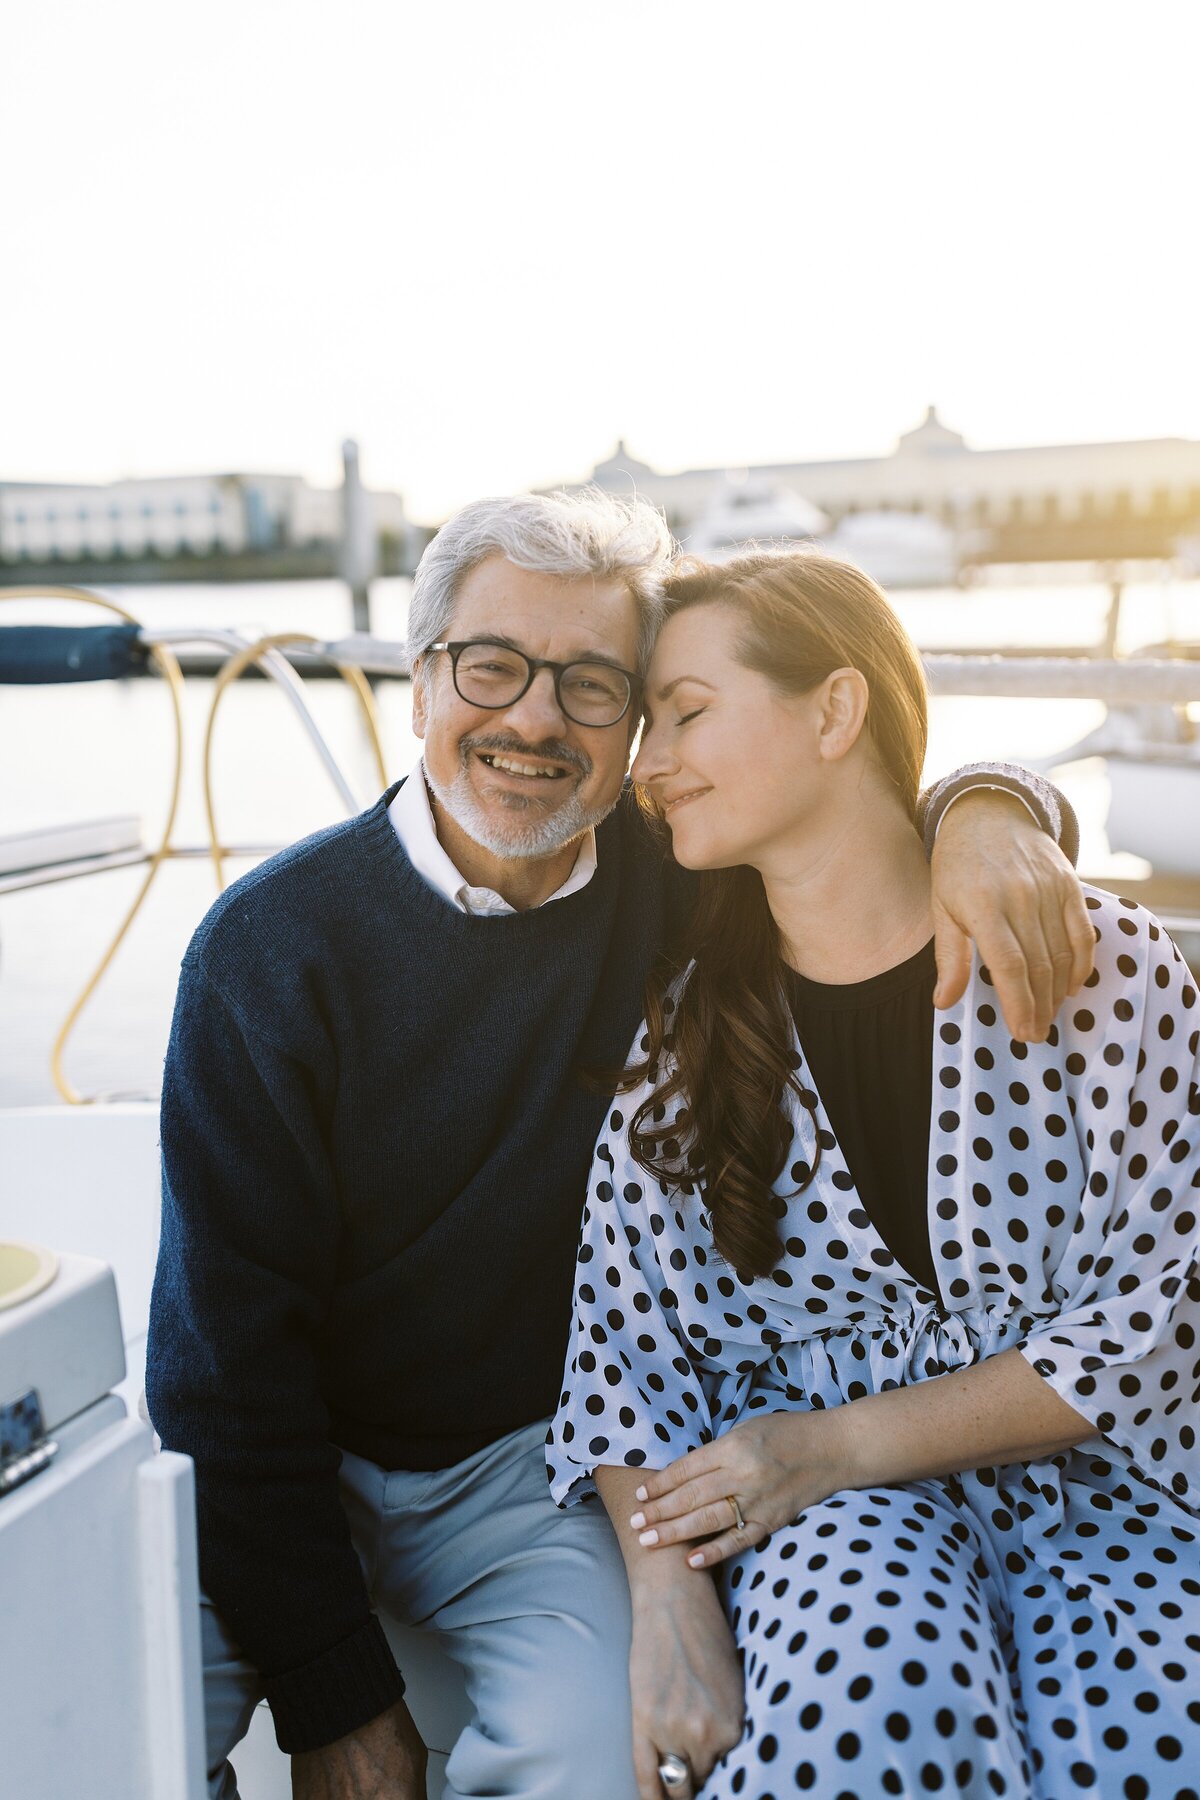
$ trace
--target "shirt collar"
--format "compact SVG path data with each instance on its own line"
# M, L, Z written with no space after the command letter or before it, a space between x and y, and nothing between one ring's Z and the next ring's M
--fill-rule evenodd
M414 869L426 883L458 910L481 916L509 914L515 910L494 889L470 886L438 840L422 760L418 761L388 807L390 821ZM563 899L583 888L594 875L597 865L596 832L591 827L583 837L572 870L562 885L541 904Z

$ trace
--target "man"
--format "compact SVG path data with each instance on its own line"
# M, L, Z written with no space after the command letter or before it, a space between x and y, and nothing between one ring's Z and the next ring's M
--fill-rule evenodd
M595 495L484 501L456 515L427 550L416 579L410 622L414 727L424 741L423 765L366 813L289 849L230 888L200 927L184 961L163 1090L163 1235L151 1317L148 1396L162 1440L195 1458L209 1694L211 1793L236 1793L226 1755L265 1692L299 1800L423 1800L425 1754L373 1606L433 1629L464 1667L475 1717L448 1759L447 1794L617 1800L635 1792L628 1743L628 1598L618 1549L598 1508L557 1513L548 1497L541 1440L559 1389L584 1181L606 1101L580 1074L620 1066L640 1015L644 979L688 893L623 786L671 539L650 508ZM1019 789L1024 799L973 791L950 812L934 861L942 1004L961 990L975 937L1016 1036L1044 1037L1057 1003L1089 970L1091 930L1059 836L1057 796L1034 778L987 770L935 789L937 815L971 783Z

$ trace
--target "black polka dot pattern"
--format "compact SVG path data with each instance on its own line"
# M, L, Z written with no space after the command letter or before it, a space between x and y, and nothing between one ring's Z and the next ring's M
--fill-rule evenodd
M977 966L962 1002L937 1018L932 1089L929 1227L940 1293L921 1287L892 1257L868 1221L817 1095L817 1123L797 1105L792 1165L811 1165L821 1132L817 1178L799 1195L790 1168L779 1181L782 1260L771 1275L745 1283L715 1255L701 1194L648 1179L627 1154L626 1122L645 1090L618 1099L596 1150L580 1247L573 1338L548 1454L552 1490L561 1504L588 1494L596 1464L660 1467L758 1409L836 1405L1015 1348L1096 1427L1096 1437L1064 1456L871 1493L838 1494L721 1571L722 1590L747 1672L747 1733L705 1785L704 1800L794 1793L1187 1796L1200 1784L1199 1473L1195 1422L1200 1386L1200 1003L1185 963L1151 914L1089 890L1098 967L1042 1046L1010 1041L986 970Z

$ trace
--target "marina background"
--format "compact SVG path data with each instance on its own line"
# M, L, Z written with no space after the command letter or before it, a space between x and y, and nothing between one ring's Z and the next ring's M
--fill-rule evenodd
M0 792L0 833L127 811L143 814L149 844L165 809L172 746L166 695L160 683L142 681L0 690L0 767L9 773ZM120 870L0 897L0 1107L51 1103L56 1099L47 1064L53 1035L132 897L141 871ZM67 1072L87 1095L157 1094L179 959L216 892L212 864L199 859L168 863L68 1047ZM344 815L344 809L283 697L262 681L244 681L223 700L215 748L217 818L224 841L283 845ZM919 645L988 649L999 643L1093 648L1102 638L1110 601L1106 581L1054 581L1050 570L966 589L900 592L893 599ZM1037 760L1067 747L1102 719L1099 702L943 697L934 699L927 775L976 759ZM336 637L348 630L348 595L342 582L311 582L112 590L146 625L243 625L255 633L287 628ZM1121 616L1120 652L1172 638L1200 640L1200 582L1163 574L1127 585ZM1079 812L1083 836L1081 868L1115 882L1147 872L1138 858L1112 857L1103 832L1108 787L1101 763L1091 758L1054 775ZM350 691L335 680L307 684L313 709L365 806L379 785ZM206 842L198 749L212 694L212 680L191 678L186 685L187 748L183 803L175 835L181 845ZM408 682L383 681L377 689L389 775L406 773L420 751L411 729ZM384 578L373 585L374 630L385 639L404 637L409 582ZM78 612L11 603L5 604L3 623L78 619ZM1180 820L1180 831L1199 829L1195 820Z
M613 0L602 10L452 0L435 10L356 0L333 16L319 0L210 0L204 11L138 0L51 0L6 22L0 152L6 172L0 338L9 351L0 421L0 587L48 577L95 582L152 626L239 625L341 634L352 624L347 585L366 598L363 556L339 557L339 444L357 438L377 551L371 623L385 637L403 636L408 577L431 527L473 496L596 481L655 500L678 532L706 508L819 509L834 540L882 517L910 561L898 606L923 647L1097 650L1104 643L1113 576L1126 580L1117 649L1200 640L1200 385L1195 352L1195 90L1200 12L1163 0L1126 8L1019 0L964 9L956 0L853 0L837 8L748 0L733 19L720 0ZM151 843L169 783L170 731L161 683L133 681L68 689L0 687L0 834L117 812L141 813ZM128 869L0 896L0 1108L53 1100L46 1059L57 1023L105 944L139 876ZM84 1093L155 1092L179 956L215 890L211 868L201 860L169 863L70 1044L67 1065ZM281 844L342 815L335 792L279 694L249 680L224 700L217 744L219 821L227 839ZM1103 718L1098 701L937 698L929 772L976 757L1048 758ZM1059 776L1083 817L1085 872L1143 874L1107 853L1105 774L1094 759ZM311 683L311 703L366 803L379 785L342 684ZM213 683L191 675L181 844L204 841L197 749ZM377 687L391 773L414 761L407 685ZM949 543L972 580L961 588L914 566ZM1180 760L1200 783L1194 708ZM56 616L4 604L0 624Z
M438 7L231 0L163 7L152 0L44 0L5 19L0 138L5 180L0 338L8 350L0 425L0 479L102 481L204 470L296 470L319 487L334 481L340 438L358 437L370 486L402 493L411 517L433 521L474 496L560 482L623 436L639 458L663 470L863 457L918 420L929 399L980 447L1200 436L1195 360L1195 73L1200 60L1200 10L1165 0L1128 7L1088 3L849 0L835 8L786 0L612 0L602 9L452 0Z
M1200 8L1143 0L1136 10L1093 0L841 0L608 0L607 4L281 0L45 0L7 10L1 59L0 626L81 618L6 598L4 589L45 579L92 583L156 630L297 630L338 638L366 615L383 639L403 638L412 568L430 529L468 499L595 481L654 499L680 536L803 533L894 559L876 572L924 648L1017 652L1001 679L1036 677L1037 652L1076 650L1083 661L1055 678L1109 684L1113 701L935 697L928 774L989 756L1042 764L1096 726L1135 738L1126 769L1181 783L1158 808L1165 868L1191 856L1190 916L1200 926L1200 381L1196 353L1196 101ZM185 681L184 790L174 842L199 853L168 862L65 1051L65 1075L84 1098L146 1096L144 1103L65 1105L48 1066L55 1034L144 878L132 865L76 880L0 874L0 1229L66 1253L58 1282L0 1316L29 1373L0 1392L61 1454L1 1504L21 1662L0 1738L26 1800L87 1791L200 1796L205 1789L198 1647L190 1630L191 1472L136 1422L160 1219L157 1094L180 957L217 889L205 848L200 746L215 691L211 648ZM0 686L0 872L15 833L133 812L153 846L166 811L175 745L166 683L137 678L66 687ZM248 678L224 696L216 736L216 817L223 842L280 845L344 816L344 805L279 689ZM1106 843L1107 766L1095 757L1055 773L1082 818L1084 871L1123 887L1147 871ZM350 692L322 679L307 698L363 805L380 789ZM397 1649L423 1736L445 1749L459 1729L411 1635ZM263 1707L236 1764L246 1800L291 1792ZM376 683L389 773L415 761L407 681ZM1152 644L1180 660L1156 672L1173 705L1129 705L1120 656ZM75 1308L108 1277L90 1258L114 1269L120 1309Z

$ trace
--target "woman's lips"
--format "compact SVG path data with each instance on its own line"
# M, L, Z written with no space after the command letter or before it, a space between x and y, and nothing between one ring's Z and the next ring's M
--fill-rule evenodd
M669 817L678 809L712 791L711 788L705 787L688 791L669 800L664 799L663 804L664 816Z

